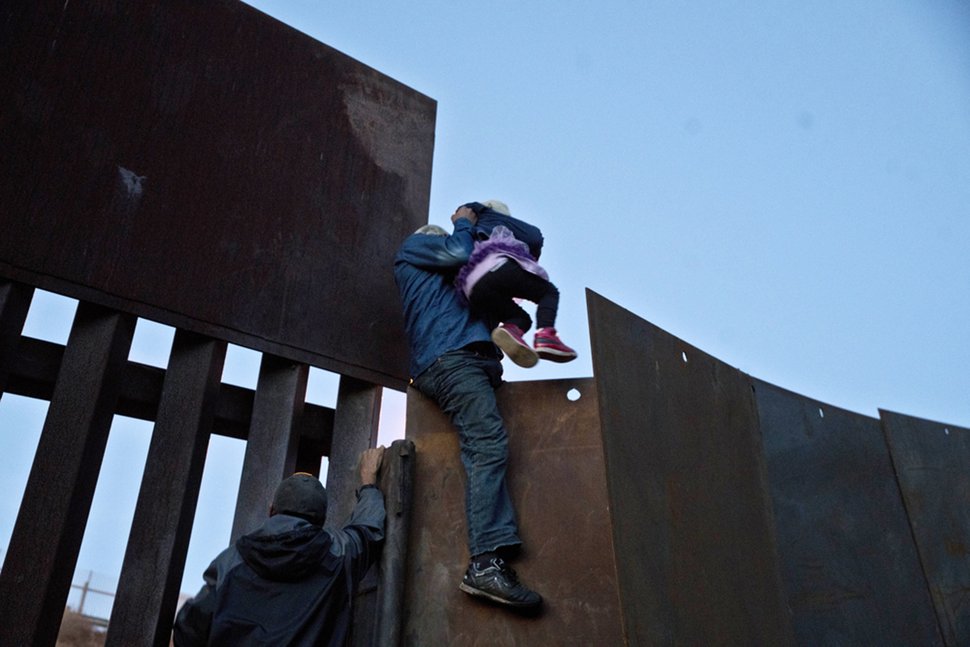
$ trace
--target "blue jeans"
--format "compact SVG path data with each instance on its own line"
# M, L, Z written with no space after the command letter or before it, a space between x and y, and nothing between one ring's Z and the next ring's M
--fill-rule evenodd
M497 404L494 391L501 383L502 368L499 360L467 350L446 352L414 380L414 386L425 395L434 400L449 417L459 434L460 454L466 475L465 500L469 550L472 556L503 547L520 545L514 510L506 483L506 467L508 459L508 438Z

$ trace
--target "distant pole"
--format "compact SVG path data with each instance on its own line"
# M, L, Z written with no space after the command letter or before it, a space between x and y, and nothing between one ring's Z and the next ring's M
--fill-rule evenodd
M81 595L78 608L78 614L83 615L84 613L84 605L89 588L93 572L89 570L89 574L86 581L81 588Z

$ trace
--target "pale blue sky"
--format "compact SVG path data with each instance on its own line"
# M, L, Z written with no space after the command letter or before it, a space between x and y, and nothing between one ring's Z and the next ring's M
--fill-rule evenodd
M560 332L584 355L576 365L510 373L515 379L591 374L583 287L590 287L707 352L761 379L870 416L881 407L954 423L970 424L970 345L965 340L970 301L970 15L965 2L600 2L360 2L345 6L319 1L265 0L252 5L439 101L430 220L444 224L455 206L470 199L503 198L515 214L539 223L548 238L543 260L563 294Z
M430 222L444 224L456 206L470 200L503 199L515 214L540 225L547 239L542 261L562 293L559 332L582 356L574 364L507 370L509 380L591 376L584 288L593 289L660 327L751 375L829 404L874 416L879 407L964 427L970 426L970 347L966 340L970 307L970 7L963 1L803 2L485 2L335 3L318 0L265 0L250 4L438 101ZM118 574L151 426L122 420L113 434L78 568ZM211 449L183 590L193 593L209 560L227 542L242 453L241 443L218 440ZM22 492L44 409L35 403L8 395L0 399L0 470L6 492ZM168 331L143 323L138 352L162 357L134 359L164 365ZM226 379L254 386L256 361L249 352L233 350ZM0 547L7 543L20 497L7 496L0 508ZM332 405L335 380L315 371L311 390L316 401ZM32 331L61 323L65 340L70 315L32 313ZM389 417L400 418L400 396L388 396ZM62 299L44 297L42 306L62 313Z

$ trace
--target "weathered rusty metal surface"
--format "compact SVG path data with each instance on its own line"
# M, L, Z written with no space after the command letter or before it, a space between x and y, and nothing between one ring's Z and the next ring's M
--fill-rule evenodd
M756 380L755 386L776 524L776 533L787 595L799 644L940 645L935 617L879 420L842 410Z
M626 636L630 644L660 645L685 644L787 645L794 640L781 586L757 415L748 377L592 292L586 291L593 358L612 515L612 525Z
M182 328L380 384L404 388L407 359L399 303L389 264L400 241L427 219L435 112L435 101L235 0L184 1L70 2L59 0L10 0L0 8L0 275Z
M409 535L413 509L414 476L416 455L413 440L397 440L387 449L381 476L381 486L384 493L387 512L386 539L381 558L377 605L376 629L372 643L376 647L393 647L401 644L404 621L404 602L406 575L409 551Z
M110 620L106 643L110 647L133 647L139 645L167 646L170 640L172 619L175 613L206 455L212 428L227 343L179 330L175 336L156 421L152 436Z
M880 410L882 426L888 444L940 627L946 645L954 647L970 644L970 429Z
M280 481L294 472L299 441L299 428L304 406L309 369L308 365L265 354L261 360L253 411L236 504L231 535L232 542L260 525L265 519Z
M529 618L479 602L458 590L468 560L464 499L465 476L458 455L457 434L435 404L412 389L408 391L407 438L414 441L416 454L414 504L408 560L403 645L615 645L624 644L611 525L594 384L591 379L508 383L498 390L499 405L509 430L510 450L509 485L518 516L524 552L513 564L524 583L538 590L545 598L544 614ZM566 398L572 388L582 395L576 402Z
M333 440L328 454L329 460L326 484L328 495L328 515L331 523L340 523L352 510L356 501L355 492L359 484L359 475L356 469L358 456L364 450L376 445L383 391L380 386L341 375L335 410Z
M50 400L65 348L58 344L30 338L20 338L16 357L9 366L8 392L27 397ZM143 420L155 420L166 369L128 361L124 367L124 375L115 413ZM248 439L255 392L251 389L223 383L220 387L213 433L243 440ZM313 469L319 472L319 459L330 451L334 417L334 409L311 403L304 403L303 413L300 419L301 443L306 442L307 463L305 471L310 471L311 454L315 457L316 465Z
M103 457L122 376L122 370L134 332L136 318L83 302L78 307L23 498L0 576L0 645L53 645L57 636Z
M400 644L404 621L403 612L408 551L408 535L411 521L415 459L414 443L409 440L396 440L386 449L380 473L380 487L384 495L386 510L385 539L379 562L367 576L372 576L373 590L363 591L364 583L359 587L353 610L354 614L351 645L363 647L395 647Z
M4 393L11 366L16 355L21 331L25 322L33 294L33 288L19 283L0 280L0 398Z

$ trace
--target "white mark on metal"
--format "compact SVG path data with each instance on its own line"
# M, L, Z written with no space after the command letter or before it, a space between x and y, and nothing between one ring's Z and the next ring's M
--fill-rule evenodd
M119 175L123 185L125 188L130 199L136 199L140 197L143 192L143 182L147 180L147 176L140 176L128 169L118 166Z
M59 33L60 27L63 21L63 14L65 14L70 0L65 0L64 4L62 8L62 15L58 22L57 26L54 33L54 37L51 44L50 50L52 53L55 49L57 44L57 36Z

